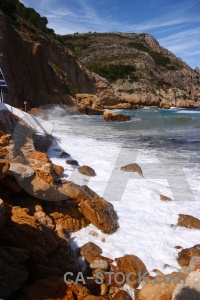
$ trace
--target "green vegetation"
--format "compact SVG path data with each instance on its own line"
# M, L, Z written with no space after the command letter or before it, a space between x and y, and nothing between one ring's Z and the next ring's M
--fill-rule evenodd
M127 78L127 79L131 77L131 79L135 78L137 77L133 75L132 72L136 71L135 67L134 67L131 65L113 65L115 64L105 65L101 66L96 64L90 65L90 70L96 73L105 78L111 82L114 82L119 79L123 79Z
M149 52L149 50L144 44L137 42L131 42L127 44L127 46L140 50L140 51Z
M141 51L147 52L154 60L157 65L165 66L169 64L170 64L170 58L167 56L165 56L161 53L151 50L144 45L143 43L135 42L131 42L127 44L130 47L132 47ZM170 70L174 70L175 68L174 66L170 66L168 67Z
M11 20L15 20L17 15L22 18L30 25L34 28L37 29L41 30L46 33L50 34L54 34L54 30L46 27L48 23L48 21L46 17L41 17L39 13L36 12L33 8L29 8L25 7L22 3L19 2L19 0L0 0L0 8Z

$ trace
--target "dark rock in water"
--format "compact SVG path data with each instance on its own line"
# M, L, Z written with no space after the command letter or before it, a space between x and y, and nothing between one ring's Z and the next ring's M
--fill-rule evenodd
M70 156L67 152L63 151L60 156L60 158L65 158Z
M83 166L78 169L78 170L81 174L92 177L96 176L96 173L93 168L92 168L88 166Z
M74 165L78 166L79 164L77 160L68 160L67 159L66 164L73 165Z
M127 115L114 113L110 111L105 111L103 115L104 115L104 120L107 121L115 121L119 122L128 121L132 118L131 117Z
M141 168L138 164L134 163L130 164L129 164L121 167L121 170L127 172L136 172L141 176L143 176L143 173Z

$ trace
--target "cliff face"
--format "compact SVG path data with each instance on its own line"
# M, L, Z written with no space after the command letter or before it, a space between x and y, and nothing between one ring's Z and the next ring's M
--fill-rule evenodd
M62 37L66 46L69 46L79 58L82 63L88 68L107 78L116 92L117 92L130 103L144 105L155 105L160 106L164 105L175 106L200 106L200 76L198 67L194 70L168 50L160 46L156 39L150 35L146 34L104 33L100 34L94 33L87 33L89 34L70 35ZM118 67L124 68L125 74L120 73Z
M3 15L0 15L0 62L2 65L10 92L6 96L7 102L16 106L22 106L24 100L27 100L31 106L50 103L58 103L62 102L70 104L72 101L68 94L67 94L69 90L67 85L61 82L50 66L46 55L39 43L25 40L23 40L20 36L12 27Z
M72 105L76 102L70 94L75 97L74 92L97 94L104 102L104 99L112 104L118 100L112 88L106 80L101 80L97 75L90 72L82 66L76 57L63 45L47 36L37 32L32 33L30 29L22 23L16 32L14 28L3 14L0 14L0 59L10 92L6 96L6 102L13 105L22 107L24 100L28 101L30 107L55 103L60 103Z

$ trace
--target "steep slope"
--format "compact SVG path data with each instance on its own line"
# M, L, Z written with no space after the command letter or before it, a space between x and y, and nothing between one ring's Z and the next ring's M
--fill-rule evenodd
M104 103L111 105L121 101L121 98L117 96L113 89L108 82L108 81L89 71L81 64L73 53L52 36L43 31L37 29L31 26L22 18L17 16L15 21L8 19L4 13L0 13L0 63L3 68L10 92L6 96L6 101L10 104L17 106L22 107L24 100L28 101L30 107L47 104L60 103L70 105L76 104L75 93L80 93L95 94L95 107L99 105L97 102Z
M94 33L82 34L67 35L62 37L63 43L74 51L84 65L90 69L107 78L115 90L132 103L158 105L166 104L180 106L200 106L200 73L198 67L194 70L168 50L160 46L156 39L150 35L146 34L137 34L133 33L129 34L121 33L104 33L100 34ZM120 72L123 68L124 72Z

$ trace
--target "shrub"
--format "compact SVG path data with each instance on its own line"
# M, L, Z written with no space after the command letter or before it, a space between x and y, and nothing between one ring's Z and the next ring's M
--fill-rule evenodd
M96 64L94 64L89 66L90 70L96 73L105 78L111 82L114 82L119 79L128 78L130 74L136 70L134 66L130 65L116 65L112 64L110 65L106 65L100 66Z

